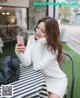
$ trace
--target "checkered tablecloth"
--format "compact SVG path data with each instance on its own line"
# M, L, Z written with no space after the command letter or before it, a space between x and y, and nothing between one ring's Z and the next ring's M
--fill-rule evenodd
M44 78L41 72L39 71L37 71L33 70L31 66L29 67L19 66L21 67L20 70L20 79L17 81L9 84L12 85L13 85L13 97L10 98L48 98L48 94L46 86L46 83ZM1 95L1 90L0 92L0 97Z

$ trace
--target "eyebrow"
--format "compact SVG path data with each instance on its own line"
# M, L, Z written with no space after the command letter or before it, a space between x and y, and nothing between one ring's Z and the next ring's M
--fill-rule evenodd
M41 28L42 31L46 32L47 31ZM37 27L39 27L38 25Z

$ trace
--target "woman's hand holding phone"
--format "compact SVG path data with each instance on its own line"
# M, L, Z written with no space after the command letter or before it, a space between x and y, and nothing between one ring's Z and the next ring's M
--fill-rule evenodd
M17 38L17 44L20 45L24 45L24 40L22 36L18 35L16 36Z
M24 40L22 36L18 35L17 36L17 43L15 49L19 52L24 52L26 49L24 44Z

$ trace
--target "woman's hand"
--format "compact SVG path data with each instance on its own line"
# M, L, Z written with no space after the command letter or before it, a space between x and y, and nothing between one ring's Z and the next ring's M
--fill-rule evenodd
M16 44L15 49L17 52L23 52L24 53L26 49L26 47L22 44Z

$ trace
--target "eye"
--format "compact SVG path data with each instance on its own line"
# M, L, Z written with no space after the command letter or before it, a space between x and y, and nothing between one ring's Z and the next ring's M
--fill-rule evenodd
M45 31L41 31L44 33L45 33Z
M36 29L38 29L43 33L47 33L42 29L41 29L37 26L36 25Z
M40 31L43 33L45 33L45 31L43 30Z

